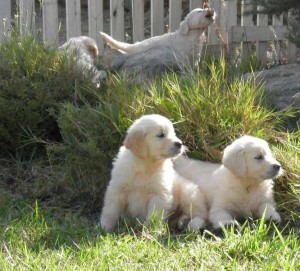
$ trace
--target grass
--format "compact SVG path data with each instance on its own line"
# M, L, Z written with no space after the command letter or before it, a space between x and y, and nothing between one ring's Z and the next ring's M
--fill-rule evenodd
M300 247L299 236L300 214L300 131L287 131L284 125L285 119L293 115L293 111L275 112L268 105L268 98L263 95L261 87L250 82L242 82L238 71L226 64L224 60L203 62L199 70L186 73L164 75L153 81L148 94L139 86L133 85L123 76L111 75L99 89L92 85L89 79L70 67L68 61L54 49L47 51L31 37L27 40L19 40L14 36L10 43L1 45L0 53L3 57L0 67L0 102L8 109L0 111L1 126L0 133L10 144L9 148L2 144L6 151L11 150L10 157L0 155L0 270L300 270ZM189 149L188 156L216 162L220 161L224 147L242 134L248 134L263 138L269 142L276 158L282 163L286 173L275 181L275 193L278 209L283 218L281 225L265 224L263 220L246 222L242 231L237 233L229 228L221 239L209 232L174 234L165 226L155 221L147 228L135 221L121 221L118 230L112 234L104 234L98 225L103 196L110 174L112 160L123 140L127 129L136 118L149 113L162 114L173 121L178 136ZM23 109L26 114L26 122L19 117ZM31 117L36 115L42 115L37 122ZM55 136L48 134L49 128L53 129ZM43 99L35 100L42 93ZM51 98L51 106L45 97Z
M69 210L41 207L36 203L29 203L22 199L12 197L2 194L1 198L6 207L2 208L0 217L3 225L0 230L1 237L0 254L0 264L1 270L248 270L300 270L300 248L299 233L291 229L280 230L274 225L266 225L263 221L253 222L251 227L245 224L241 234L228 230L223 238L216 237L207 232L202 234L196 233L190 233L179 235L172 235L167 229L155 224L149 229L139 225L132 229L123 223L118 231L112 234L103 234L97 225L98 221L94 218L87 218Z

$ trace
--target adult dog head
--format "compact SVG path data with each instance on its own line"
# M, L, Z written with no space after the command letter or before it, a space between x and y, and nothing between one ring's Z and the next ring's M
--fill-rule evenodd
M181 34L186 35L189 31L194 30L206 29L209 25L213 23L215 19L215 11L212 9L205 9L197 8L193 10L192 10L180 24L180 26L178 30Z
M273 157L270 149L267 142L261 139L255 137L249 136L243 136L235 141L230 145L225 148L223 158L223 165L228 169L235 175L241 178L253 179L261 181L274 178L280 175L282 171L280 163Z
M124 146L128 149L138 157L144 159L159 160L163 160L169 158L174 157L179 154L183 151L183 146L181 141L176 137L174 129L171 121L164 117L156 114L150 115L143 115L140 119L136 120L128 130L127 135L125 139Z

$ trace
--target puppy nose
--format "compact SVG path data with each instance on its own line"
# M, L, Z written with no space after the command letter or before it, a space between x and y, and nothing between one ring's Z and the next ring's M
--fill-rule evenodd
M281 167L280 165L276 164L274 164L273 167L274 170L279 171Z
M177 142L174 143L174 144L177 148L181 148L182 144L182 143L177 141Z

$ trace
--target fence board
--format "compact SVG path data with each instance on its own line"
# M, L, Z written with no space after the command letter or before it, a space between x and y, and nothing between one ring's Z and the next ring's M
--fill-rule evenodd
M287 47L288 53L288 62L291 63L295 63L297 59L297 49L296 45L289 41L288 42L288 49ZM291 13L288 13L288 18L291 19Z
M279 64L281 57L281 51L280 46L281 48L281 42L276 38L277 34L276 31L274 34L275 38L274 42L275 52L275 59L274 59L277 64ZM282 26L283 24L283 15L277 16L278 15L273 15L272 18L272 25L275 26Z
M66 2L66 23L67 35L67 39L71 38L72 37L80 36L81 34L81 11L80 0L69 0L67 1Z
M213 8L218 15L215 22L218 27L220 26L221 10L221 0L211 0L210 3L210 7ZM219 44L218 38L215 31L213 24L212 26L209 26L208 33L208 44L211 45L215 45Z
M229 46L229 54L231 58L231 59L235 60L237 52L237 49L239 45L238 43L233 42L232 38L233 36L232 32L232 28L237 25L237 0L227 0L226 3L226 11L227 13L226 18L227 36L228 34L227 38Z
M202 8L202 2L204 1L200 0L190 0L190 6L189 4L190 8L190 11L196 8ZM169 0L171 1L173 0Z
M35 5L34 0L19 0L19 11L20 17L19 21L20 25L20 30L21 34L26 36L27 35L31 32L31 33L35 33Z
M286 38L287 28L283 26L235 26L237 27L233 27L232 34L232 41L235 42L246 42L267 41L282 40ZM274 34L274 30L276 33L276 39L274 35Z
M264 41L258 41L257 44L256 50L256 54L261 63L262 66L265 66L267 61L267 54L268 42ZM257 17L257 25L260 26L268 26L268 15L264 14L258 14ZM258 11L261 11L263 8L260 6L257 7Z
M244 0L242 1L241 24L243 26L252 26L253 24L252 17L253 16L246 13L251 12L253 7L251 3L251 0ZM251 42L247 42L250 41L247 37L248 33L249 32L245 32L244 41L242 44L242 57L245 58L249 58L251 53Z
M99 50L103 50L104 44L103 40L100 36L99 31L103 31L103 0L88 0L88 19L89 33L89 37L93 38L96 42L99 49Z
M50 44L58 44L58 5L57 0L44 0L40 3L42 3L43 17L43 38L45 43Z
M0 5L0 42L2 42L5 38L6 34L7 35L11 25L11 1L9 0L1 0Z
M162 35L164 32L164 1L151 0L151 36L153 36Z
M132 28L133 36L133 42L135 42L140 41L144 39L144 0L132 0L132 24L133 30Z
M111 36L120 41L124 41L124 0L110 0L110 16L111 20L110 22L111 32Z
M169 17L169 31L172 32L173 32L178 29L181 21L182 9L182 1L180 0L170 0Z

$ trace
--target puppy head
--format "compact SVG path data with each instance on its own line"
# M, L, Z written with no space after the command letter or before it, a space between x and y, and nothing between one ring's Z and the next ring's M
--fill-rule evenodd
M205 9L197 8L193 10L192 10L180 24L179 28L179 32L184 35L186 35L190 30L203 29L203 31L210 25L214 22L215 18L215 11L212 9Z
M247 177L259 180L271 179L275 177L280 175L282 172L280 163L273 157L270 149L266 141L255 137L249 136L243 136L232 143L232 144L225 148L223 158L223 165L231 171L235 175L241 177Z
M166 118L160 115L152 114L154 115L143 115L140 119L136 120L128 130L127 135L124 142L125 147L131 151L135 155L143 159L151 159L158 160L165 159L177 156L179 154L183 151L182 142L176 137L174 129L172 123Z

